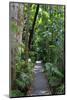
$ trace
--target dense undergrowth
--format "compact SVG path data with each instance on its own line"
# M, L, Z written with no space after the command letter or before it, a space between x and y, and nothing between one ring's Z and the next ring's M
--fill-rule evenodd
M27 92L31 85L31 83L33 79L33 70L35 63L36 60L42 60L43 64L44 72L45 73L47 74L48 82L50 86L52 94L64 94L65 92L65 77L64 54L64 33L65 35L64 26L64 6L56 5L39 5L39 10L38 15L37 13L37 18L36 20L34 21L34 20L36 17L35 14L36 12L36 8L38 5L36 4L24 4L23 8L21 6L20 4L18 7L18 22L15 22L16 20L11 21L11 27L10 25L11 30L15 35L17 44L15 48L16 48L15 62L14 66L15 68L11 74L16 74L13 76L16 76L14 80L15 81L10 80L14 83L15 83L15 88L11 90L10 96L13 97L23 96L27 96ZM17 42L17 41L21 39L16 36L18 36L20 37L19 33L20 35L21 33L22 37L21 43ZM21 12L20 12L24 8L23 14L23 16ZM23 23L23 27L22 25ZM28 46L29 44L29 48ZM29 42L30 41L32 42Z
M48 81L49 84L51 89L52 94L56 94L54 95L59 94L64 94L64 72L60 71L54 64L50 63L46 63L44 67L45 67L45 72L47 73Z
M27 66L25 60L24 47L25 47L24 44L22 44L18 47L17 51L16 60L16 78L15 82L16 88L11 91L11 97L14 97L23 96L27 95L27 91L28 91L31 85L31 83L33 79L33 71L34 65L31 59L28 59L28 61ZM21 50L20 51L20 49L21 49ZM30 54L31 54L31 53L30 52Z
M50 86L52 93L53 94L64 94L65 92L65 74L64 59L64 33L65 35L64 28L64 7L62 6L52 6L46 5L45 7L41 5L40 7L41 7L38 14L38 18L36 22L35 29L36 32L35 33L33 47L35 51L36 52L37 52L36 54L37 60L42 60L44 69L44 73L47 73L48 82Z

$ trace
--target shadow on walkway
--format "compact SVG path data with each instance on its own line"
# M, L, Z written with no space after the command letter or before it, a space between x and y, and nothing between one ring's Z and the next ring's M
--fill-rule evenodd
M50 95L51 94L50 91L47 79L43 72L42 63L41 61L36 61L36 64L34 68L34 79L32 83L32 87L31 94L29 95L33 96L37 96L46 95Z

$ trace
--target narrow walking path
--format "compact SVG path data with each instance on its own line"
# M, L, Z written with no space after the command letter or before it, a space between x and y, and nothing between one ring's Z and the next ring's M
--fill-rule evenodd
M31 96L36 96L39 95L37 96L42 95L50 95L50 92L48 82L46 76L44 75L41 61L36 61L36 64L34 68L34 79L32 83L32 85Z

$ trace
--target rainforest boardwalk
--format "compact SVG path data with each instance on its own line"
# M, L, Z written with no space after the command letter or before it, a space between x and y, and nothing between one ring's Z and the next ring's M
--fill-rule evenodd
M32 84L31 96L44 95L50 95L50 91L47 79L43 72L42 64L41 61L36 61L36 64L34 68L34 78Z

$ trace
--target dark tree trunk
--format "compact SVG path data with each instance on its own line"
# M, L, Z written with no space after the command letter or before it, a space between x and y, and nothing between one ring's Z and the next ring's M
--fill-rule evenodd
M32 29L30 29L30 33L28 46L29 50L31 46L31 45L34 32L34 28L37 16L39 9L39 5L38 3L36 10L35 17L34 15L34 20L32 25Z

